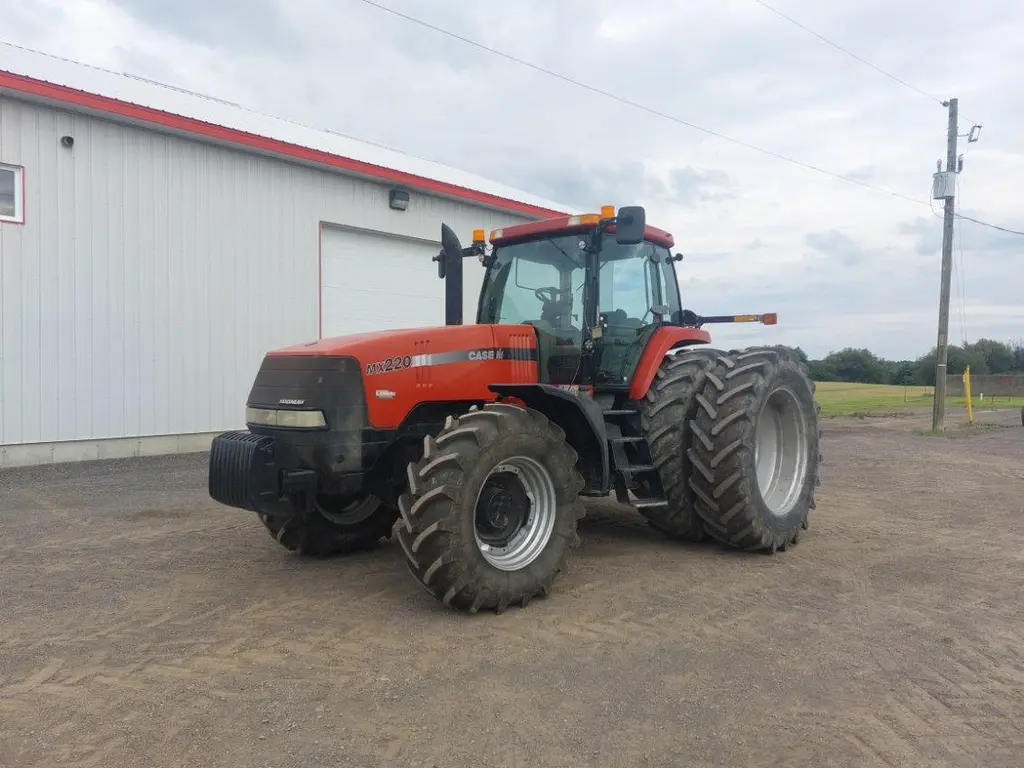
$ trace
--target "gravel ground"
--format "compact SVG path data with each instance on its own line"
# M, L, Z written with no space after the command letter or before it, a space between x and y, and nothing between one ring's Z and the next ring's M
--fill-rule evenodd
M313 562L290 555L269 538L255 517L216 505L206 496L204 455L7 470L0 479L0 766L59 766L364 766L467 766L962 766L994 768L1024 765L1024 612L1024 433L1018 412L981 415L987 426L944 438L914 435L910 418L826 421L824 482L809 533L786 554L748 556L711 546L681 546L665 541L630 511L605 503L592 505L582 527L583 544L551 597L499 616L454 614L433 601L407 575L397 541L352 558Z

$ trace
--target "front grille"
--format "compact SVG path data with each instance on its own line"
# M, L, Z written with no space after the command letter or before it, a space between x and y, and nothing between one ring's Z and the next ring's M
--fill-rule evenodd
M261 503L274 502L278 497L278 481L274 458L274 440L270 437L257 435L244 431L234 431L219 435L212 441L209 462L208 488L211 498L225 505L252 511L260 511Z
M294 355L266 355L250 391L247 404L254 407L315 409L324 411L331 431L357 431L366 425L366 410L362 374L358 361L351 357L340 356Z
M325 398L335 398L339 392L361 391L362 387L359 363L351 357L286 355L266 355L253 383L249 398L249 403L270 406L279 404L282 399L305 401L302 407L323 407Z

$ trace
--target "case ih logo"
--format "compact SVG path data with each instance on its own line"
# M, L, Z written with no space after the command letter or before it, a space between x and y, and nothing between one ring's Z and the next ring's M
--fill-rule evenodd
M499 360L504 359L504 349L499 349L491 348L487 349L470 350L467 358L471 361L476 361Z

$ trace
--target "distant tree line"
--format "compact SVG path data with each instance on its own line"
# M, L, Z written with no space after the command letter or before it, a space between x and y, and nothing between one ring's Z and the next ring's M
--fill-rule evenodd
M916 360L889 360L877 356L867 349L847 348L832 352L822 359L812 361L800 347L792 349L808 367L809 376L816 381L832 381L885 384L934 386L935 382L936 347ZM972 375L993 374L1024 373L1024 340L1006 343L989 339L980 339L962 346L952 345L948 347L947 374L962 374L969 364Z

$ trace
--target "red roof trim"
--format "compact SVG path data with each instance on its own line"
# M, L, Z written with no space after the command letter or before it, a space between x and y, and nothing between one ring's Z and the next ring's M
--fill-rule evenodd
M167 112L8 72L0 71L0 87L63 103L101 111L253 149L257 149L316 163L398 185L412 187L424 192L457 198L531 216L547 217L566 213L544 208L455 185L333 154Z

